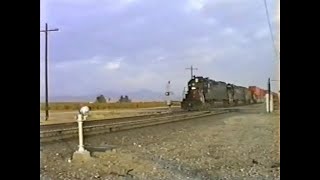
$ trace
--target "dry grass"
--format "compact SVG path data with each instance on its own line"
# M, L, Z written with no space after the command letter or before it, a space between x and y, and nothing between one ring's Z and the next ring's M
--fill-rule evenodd
M84 102L85 103L77 102L79 103L71 102L67 102L63 103L50 103L49 106L49 110L62 111L66 111L77 110L79 109L81 104L84 105L88 105L90 106L92 110L97 110L116 109L132 109L147 108L162 107L166 107L166 103L164 102L142 102L122 103L95 103L91 104ZM173 102L174 107L175 106L180 106L180 102ZM44 103L41 103L41 110L45 110L45 108Z

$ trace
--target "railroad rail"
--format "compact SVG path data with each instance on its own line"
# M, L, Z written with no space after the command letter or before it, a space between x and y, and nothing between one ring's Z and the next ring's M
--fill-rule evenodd
M84 135L93 135L111 132L130 129L161 124L174 122L203 117L227 113L231 110L217 110L215 111L188 112L177 112L166 114L137 116L111 119L92 121L85 121L83 129ZM46 142L76 137L78 132L77 121L72 123L57 124L45 125L41 125L40 130L40 142Z
M167 114L169 113L183 111L182 109L172 108L170 112L168 112L168 108L166 109L149 109L141 111L139 110L131 110L131 113L130 111L125 115L124 116L125 112L115 112L111 110L108 111L104 110L98 110L92 111L90 112L90 116L88 117L88 121L94 121L101 120L101 118L92 118L91 115L93 116L98 113L99 114L105 114L107 115L111 113L116 117L108 117L104 118L107 119L124 118L132 117L136 116L139 117L151 115L162 114ZM45 125L58 124L63 124L72 123L75 121L77 113L76 111L69 111L65 112L55 112L55 117L52 116L50 117L56 120L49 122L45 122L41 120L43 119L40 112L40 124L41 126ZM61 116L61 114L69 114L69 118L62 115L59 119L59 116ZM138 114L130 114L134 112Z
M96 119L88 120L84 123L89 126L104 123L113 123L124 122L132 120L138 120L142 118L147 118L162 117L169 116L173 114L177 114L184 113L186 112L184 111L180 110L182 111L163 112L159 112L147 114L138 115L134 116L130 116L118 117L102 119ZM74 121L70 122L57 123L51 124L40 124L40 131L47 131L51 129L58 129L71 128L78 127L76 120L75 118Z

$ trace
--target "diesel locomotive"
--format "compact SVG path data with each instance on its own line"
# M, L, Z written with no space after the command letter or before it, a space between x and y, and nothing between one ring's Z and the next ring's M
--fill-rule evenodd
M255 103L257 103L257 98L251 90L252 89L220 81L211 80L211 79L200 76L194 76L188 83L188 89L183 100L181 104L182 109L187 110L198 110L213 107L230 106L234 106Z

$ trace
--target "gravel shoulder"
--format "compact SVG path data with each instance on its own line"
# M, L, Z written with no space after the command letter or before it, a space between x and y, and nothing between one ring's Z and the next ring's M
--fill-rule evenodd
M280 179L280 119L278 114L252 113L248 114L242 113L233 113L202 118L180 122L161 125L90 137L86 137L85 142L88 146L101 147L112 147L115 149L102 152L92 149L92 159L85 161L68 161L72 156L73 152L77 149L77 140L61 141L60 143L48 144L42 144L40 152L41 162L40 175L41 179L145 179L149 180L166 179L170 180L177 179L240 179Z

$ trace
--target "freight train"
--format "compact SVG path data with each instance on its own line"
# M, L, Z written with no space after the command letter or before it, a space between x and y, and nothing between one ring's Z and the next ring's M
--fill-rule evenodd
M188 83L188 90L181 104L182 109L187 110L197 110L209 108L213 107L226 106L234 106L248 104L263 102L266 91L255 86L251 86L248 88L231 84L225 82L212 80L207 77L207 78L200 76L194 76Z

